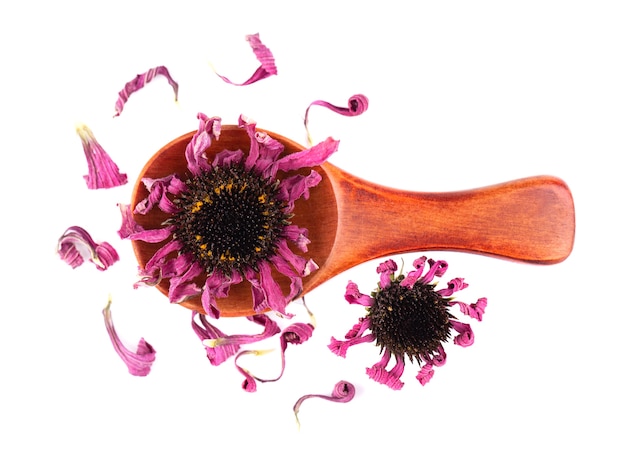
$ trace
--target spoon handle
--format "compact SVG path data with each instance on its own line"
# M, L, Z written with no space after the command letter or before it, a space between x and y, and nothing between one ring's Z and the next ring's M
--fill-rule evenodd
M566 184L558 178L550 176L537 176L465 191L433 193L400 191L365 181L329 164L325 164L336 193L338 209L338 228L335 249L339 258L337 264L352 265L386 255L429 250L447 250L469 252L531 263L553 264L563 261L572 251L575 229L575 215L572 195Z

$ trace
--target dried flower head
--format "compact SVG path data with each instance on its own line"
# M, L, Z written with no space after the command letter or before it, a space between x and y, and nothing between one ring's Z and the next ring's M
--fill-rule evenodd
M200 294L204 312L216 319L220 314L216 300L228 296L231 285L247 281L251 284L254 312L260 313L270 309L285 315L285 306L302 291L302 278L318 268L315 262L294 253L292 247L306 253L308 242L308 230L290 222L295 203L300 198L308 198L309 190L320 182L321 177L314 169L302 174L298 170L319 165L337 150L338 142L330 138L309 149L282 156L284 146L264 132L257 132L255 122L240 117L239 127L247 132L250 140L249 152L222 150L211 161L203 154L220 133L221 122L220 118L210 118L201 113L199 128L188 145L185 153L188 175L182 178L174 174L164 177L147 178L142 181L149 195L135 206L134 213L146 214L156 207L169 216L162 227L145 230L132 220L132 212L122 206L123 222L119 233L126 238L153 243L164 243L142 269L143 284L155 285L165 278L170 282L168 293L171 302L179 302ZM290 279L290 292L285 294L273 276L273 270ZM280 180L278 173L286 174Z
M380 275L379 287L370 295L362 294L355 283L349 281L344 298L351 304L359 304L366 307L366 314L345 336L347 340L343 341L332 338L329 347L335 354L345 357L348 348L358 343L373 342L382 349L382 359L366 371L370 378L395 389L401 389L404 383L399 380L405 368L405 357L421 366L417 378L423 386L432 378L434 367L445 365L446 355L443 345L455 332L454 343L463 347L471 346L475 338L470 325L457 320L449 310L457 305L462 313L481 321L487 302L486 298L479 299L476 303L468 304L453 299L452 295L468 286L461 277L450 280L446 288L437 289L437 279L446 272L448 266L445 261L435 261L422 256L413 262L414 271L396 275L397 265L392 259L378 265L377 271ZM393 356L397 362L391 370L385 369Z

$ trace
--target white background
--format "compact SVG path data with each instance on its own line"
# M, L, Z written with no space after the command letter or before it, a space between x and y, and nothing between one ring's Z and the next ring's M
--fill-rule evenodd
M454 1L384 2L278 2L58 2L22 2L0 7L2 146L3 299L0 314L0 456L209 456L216 453L296 455L325 452L334 456L432 456L623 456L624 360L623 226L624 195L622 178L626 119L626 7L619 1ZM117 239L119 216L115 203L128 202L132 185L108 191L88 191L85 185L86 164L74 124L85 122L133 183L144 162L168 140L196 128L198 110L235 124L240 112L255 118L260 126L304 143L303 114L310 101L320 98L342 105L355 92L369 96L370 110L359 118L345 118L320 108L311 110L311 132L318 141L330 135L341 140L341 149L330 161L358 176L386 185L420 191L445 191L466 189L539 174L553 174L567 181L576 202L577 230L574 251L564 263L551 266L528 265L461 253L426 253L449 261L448 279L460 275L471 285L459 299L490 298L484 321L475 324L476 344L466 349L448 347L448 362L424 388L414 379L418 366L407 366L404 389L397 393L368 379L363 369L379 360L375 347L353 348L344 361L325 348L331 336L341 337L358 318L360 310L342 300L346 282L352 278L366 291L375 286L375 261L352 269L306 296L319 324L310 342L287 350L287 371L281 382L261 385L255 394L244 393L232 361L212 368L189 324L190 313L152 289L132 290L136 267L130 246ZM55 256L56 239L70 225L83 225L99 240L108 240L117 247L123 260L104 274L89 264L73 271ZM149 377L133 378L111 348L100 314L109 293L113 296L113 316L119 332L131 346L143 335L159 352ZM215 76L209 64L235 81L244 81L258 65L243 36L257 32L276 57L279 75L245 88L228 86ZM137 73L165 64L180 85L178 105L164 79L158 79L131 98L120 118L112 118L117 92ZM340 378L353 381L359 393L349 405L310 400L301 407L299 432L290 408L305 393L329 393ZM279 368L279 351L257 359L259 375L272 376Z

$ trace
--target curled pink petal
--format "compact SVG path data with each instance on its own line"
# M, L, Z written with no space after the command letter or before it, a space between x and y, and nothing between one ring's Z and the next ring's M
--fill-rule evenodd
M349 281L346 290L344 297L349 303L354 304L359 304L365 306L370 306L374 304L374 300L371 296L364 294L360 292L355 282Z
M460 290L464 289L469 285L463 281L465 280L461 278L455 278L448 282L448 287L437 291L441 296L447 297L452 295L456 292Z
M156 77L156 76L161 75L165 77L173 89L176 101L178 97L178 84L170 75L168 69L164 66L159 66L150 69L144 73L138 75L130 81L126 83L123 89L119 92L115 107L115 112L114 117L120 115L131 94L139 90Z
M316 100L310 103L305 112L304 123L308 138L310 139L308 126L309 112L312 106L321 106L341 115L351 117L360 115L367 111L369 102L368 98L362 94L355 94L349 98L347 107L341 107L322 100Z
M305 323L294 323L283 330L280 338L281 348L281 370L278 376L272 379L263 379L255 377L256 380L263 382L274 382L279 380L284 374L286 363L285 358L285 354L288 344L292 344L299 345L307 341L312 335L314 328L313 324Z
M214 339L228 337L221 330L209 322L206 316L193 311L192 314L192 328L198 337L203 341L207 339ZM205 346L206 354L211 364L215 366L219 365L234 355L239 351L240 346L236 344L228 344L215 347ZM195 319L197 316L200 322L199 324Z
M332 395L311 394L305 395L297 400L293 408L296 420L299 424L298 414L301 406L304 401L311 398L319 398L330 401L344 403L351 401L354 397L356 393L356 389L352 383L342 380L335 385Z
M96 139L92 131L85 124L81 124L76 127L76 131L80 138L87 161L88 167L88 174L84 176L89 189L97 189L117 187L128 183L127 175L119 172L119 168Z
M249 371L245 369L238 364L238 359L242 356L249 354L255 354L257 353L253 350L240 351L235 358L235 365L238 371L244 376L244 380L242 383L242 389L247 392L256 392L257 386L255 378L251 375Z
M461 311L465 314L480 321L482 321L483 314L487 305L487 299L483 297L478 299L476 303L468 304L458 301L451 301L449 305L459 305Z
M95 265L97 269L102 271L106 270L113 264L119 260L119 256L117 252L108 242L96 243L88 232L80 226L70 226L58 240L57 251L62 260L73 268L80 266L87 259Z
M391 284L392 278L395 273L397 269L397 264L392 260L390 259L383 262L377 267L376 272L380 274L379 289L387 288Z
M243 83L235 83L226 77L219 74L217 74L222 80L230 84L238 86L244 86L249 85L273 75L277 75L277 70L274 57L271 51L261 41L258 33L245 36L261 66Z
M416 377L422 386L426 385L432 378L434 374L434 370L432 365L431 364L427 364L423 366L422 366Z
M131 351L123 345L115 329L110 309L111 303L110 299L103 311L106 329L108 333L115 350L127 366L130 373L136 376L145 376L149 374L152 365L156 357L156 350L141 337L135 352Z
M453 320L450 320L453 329L459 334L454 337L454 343L460 346L464 347L468 347L472 345L474 341L474 334L469 324L464 323Z

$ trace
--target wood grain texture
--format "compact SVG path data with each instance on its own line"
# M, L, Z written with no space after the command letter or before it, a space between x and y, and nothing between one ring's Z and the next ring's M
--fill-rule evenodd
M303 279L303 295L334 276L363 262L389 255L434 250L444 250L468 252L522 262L554 264L567 258L573 247L575 231L575 214L572 196L566 184L558 178L550 176L537 176L465 191L433 193L404 191L378 185L359 178L326 162L316 169L322 176L322 182L311 190L310 199L296 202L293 223L308 228L311 241L308 252L303 255L315 260L321 269ZM146 165L141 176L156 178L176 173L183 177L188 175L184 151L194 131L176 139L161 149ZM232 287L228 298L217 302L224 316L240 316L253 314L250 286L244 283ZM220 138L207 153L208 158L225 148L248 150L250 141L245 131L235 126L223 126ZM132 241L139 265L143 267L161 245ZM136 215L137 222L147 229L158 227L168 217L157 209L146 215ZM284 144L286 154L305 149L300 145L275 133L267 132ZM138 180L133 191L132 206L147 196L144 186ZM200 298L196 297L180 305L202 312ZM164 280L156 287L167 295L169 282ZM277 274L276 278L284 289L288 290L288 280Z

